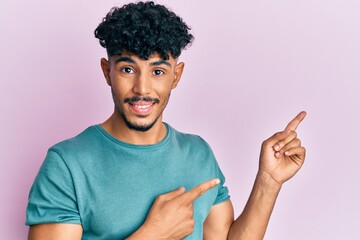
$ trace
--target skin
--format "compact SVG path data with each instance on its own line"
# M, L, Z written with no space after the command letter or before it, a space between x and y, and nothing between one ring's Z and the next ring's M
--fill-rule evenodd
M101 59L101 66L107 83L111 88L115 105L114 112L102 125L106 131L122 141L137 145L154 144L162 140L166 134L166 128L162 122L163 112L168 102L171 91L175 89L180 80L184 67L184 63L178 63L178 59L171 58L165 61L155 52L148 60L143 60L130 53L125 52L120 56L113 56L108 59ZM238 218L234 221L234 211L230 200L212 207L204 225L204 239L208 240L237 239L263 239L276 199L283 183L293 177L303 164L305 157L305 148L301 147L301 142L297 137L296 129L306 116L306 112L300 112L282 131L275 134L263 142L260 154L259 168L251 194L243 211ZM194 230L193 207L193 201L204 193L218 184L218 179L211 179L188 191L181 187L170 192L158 196L150 210L144 224L127 239L181 239L191 234ZM43 239L54 240L66 239L70 240L81 239L82 233L82 225L70 224L40 224L29 227L29 240L39 240ZM142 97L149 97L159 101L132 101L128 102L124 100L135 96ZM152 126L146 131L135 130L133 126L138 127Z
M247 203L241 215L233 223L229 231L228 239L263 239L276 199L283 183L284 183L295 175L304 163L306 150L301 146L301 142L297 137L296 130L299 125L306 115L306 112L300 112L286 127L283 131L276 133L272 136L263 142L260 155L259 166L259 170L251 193Z
M147 60L143 60L136 56L126 52L119 56L112 56L109 60L101 59L101 65L107 84L111 87L115 106L114 112L112 116L102 124L105 130L117 138L125 142L141 145L148 144L154 144L162 140L166 134L166 128L162 121L163 112L168 102L170 95L172 89L176 88L183 71L184 63L179 63L172 57L168 60L163 60L158 54L154 54ZM150 111L143 114L138 113L133 109L134 104L124 103L124 99L135 97L133 96L148 97L155 99L159 99L159 103L154 103L151 107ZM147 126L153 124L150 130L143 132L129 129L122 115L125 115L129 122L137 126ZM136 104L150 104L143 101Z

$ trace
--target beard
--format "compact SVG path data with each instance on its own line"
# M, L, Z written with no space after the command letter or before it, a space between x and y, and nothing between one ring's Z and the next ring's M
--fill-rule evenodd
M137 131L145 132L151 129L158 120L162 114L167 104L170 97L171 92L169 93L167 98L165 101L164 105L159 114L151 123L145 124L137 124L130 121L126 115L120 104L118 104L118 99L112 88L112 95L115 106L116 111L118 112L129 129L131 129ZM160 104L160 100L157 98L143 97L135 96L131 98L126 98L123 103L133 103L139 101L155 102L153 103L156 104ZM141 118L145 118L148 116L137 116Z
M138 131L145 132L152 128L153 126L157 121L161 114L151 123L149 124L137 125L129 121L124 112L120 112L120 114L129 129L130 129Z

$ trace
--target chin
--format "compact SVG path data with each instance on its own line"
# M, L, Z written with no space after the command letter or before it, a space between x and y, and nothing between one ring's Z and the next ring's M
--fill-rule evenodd
M161 116L161 114L160 114L156 117L149 115L151 114L145 115L128 115L123 112L120 112L120 115L126 124L128 128L136 131L145 132L151 129L159 120Z
M132 123L126 125L130 128L130 129L138 131L145 132L149 130L153 127L154 124L146 125L139 125L131 124Z
M128 128L133 130L138 131L145 132L149 130L154 126L158 119L155 119L155 121L147 123L141 122L143 123L136 123L131 121L126 118L124 118L124 120Z

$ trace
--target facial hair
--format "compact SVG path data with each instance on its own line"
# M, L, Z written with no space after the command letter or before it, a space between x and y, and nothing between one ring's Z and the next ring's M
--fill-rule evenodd
M145 132L151 129L158 120L162 114L167 104L170 97L171 92L169 92L168 97L165 103L163 108L159 114L155 119L154 121L149 124L143 125L137 125L131 122L127 117L125 113L121 107L119 106L118 101L116 95L112 89L112 94L115 106L116 109L124 121L128 128L136 131ZM160 100L157 98L152 98L147 96L145 97L135 96L133 97L124 99L124 103L134 103L138 101L154 102L155 104L159 104ZM143 116L144 118L148 116ZM141 116L140 116L138 117L143 117Z
M160 116L160 115L151 123L147 125L136 125L132 123L129 121L124 113L125 112L121 112L120 114L129 129L130 129L138 131L145 132L152 128L153 126L157 121Z

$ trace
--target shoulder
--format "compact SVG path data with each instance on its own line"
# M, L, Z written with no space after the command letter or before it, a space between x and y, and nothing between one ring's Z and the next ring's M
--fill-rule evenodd
M56 156L60 157L63 161L68 162L70 161L73 162L75 158L79 161L83 159L89 159L89 155L90 156L96 152L101 145L102 139L103 137L99 130L97 125L95 125L87 128L83 131L77 135L71 138L62 141L50 147L48 151L47 158L50 158Z
M64 174L64 172L70 172L79 171L85 167L84 163L90 164L93 160L97 158L97 154L104 152L99 150L102 144L101 142L104 141L102 135L98 129L97 125L94 125L87 128L83 131L77 135L71 138L62 141L54 145L48 149L47 153L40 169L40 173L52 174L56 175L60 174Z
M52 146L49 150L51 150L60 154L60 153L64 153L70 151L76 150L80 150L82 149L90 146L96 144L97 141L99 141L99 133L97 125L95 125L87 128L83 131L77 135L71 138L62 141Z
M201 137L198 135L189 133L185 133L177 130L168 124L167 125L169 130L175 139L193 142L197 143L202 144L208 145L206 141Z
M212 152L210 145L200 136L199 135L181 132L169 126L172 136L173 141L174 141L184 147L188 147L196 149L197 151L201 151Z

